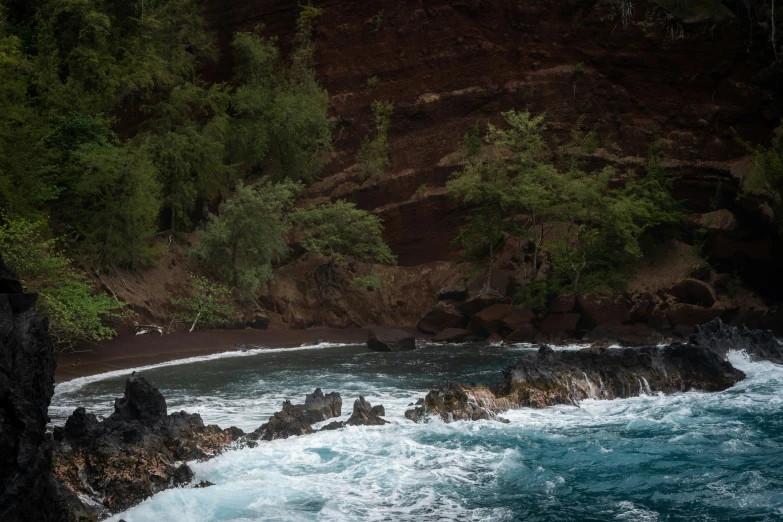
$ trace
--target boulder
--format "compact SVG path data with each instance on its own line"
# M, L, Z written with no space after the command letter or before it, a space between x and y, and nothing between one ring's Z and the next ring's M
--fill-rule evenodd
M468 297L468 293L466 287L462 286L455 287L443 288L438 292L437 297L437 301L459 301L457 302L465 301Z
M572 313L566 314L550 314L545 317L539 327L539 332L546 336L558 335L563 334L568 335L572 335L576 332L578 324L581 318L580 314Z
M463 328L467 323L467 319L451 302L443 301L436 304L417 324L417 328L421 331L426 333L435 334L447 328Z
M461 313L467 317L471 317L488 307L498 303L499 298L495 296L476 296L460 304L458 308Z
M435 336L431 341L440 342L460 342L465 340L472 335L470 331L465 329L455 328L449 328L444 330Z
M573 295L558 295L550 304L548 310L549 313L567 313L572 312L576 305L576 297Z
M348 426L377 426L389 423L380 417L385 416L385 411L382 405L373 406L361 396L354 402L353 413L346 423Z
M404 331L398 329L387 327L382 327L371 330L368 336L367 346L369 350L374 351L395 352L404 351L408 351L416 349L416 342L414 336Z
M717 300L714 290L709 283L696 279L687 278L677 283L667 292L677 298L684 303L694 305L709 307L713 305Z
M499 331L503 325L502 321L514 311L513 305L509 304L495 304L483 309L472 317L470 322L472 330L478 331L482 331L486 334L494 333Z
M504 344L528 343L532 343L535 339L539 331L531 324L527 323L521 325L510 333L504 340Z
M536 317L535 312L526 309L522 310L516 308L512 313L504 318L502 322L503 324L503 328L508 331L512 331L527 323L531 323Z
M623 324L631 322L631 311L635 306L627 297L617 294L608 295L592 293L580 296L577 301L578 307L584 318L587 327L592 328L611 321L617 321Z
M667 308L665 312L666 318L673 326L683 325L684 326L693 326L707 323L720 316L721 311L717 309L712 309L690 304L677 303Z
M712 271L710 265L706 263L702 263L692 268L689 272L689 278L705 281L710 278Z
M661 333L644 324L628 325L621 324L619 321L611 321L597 327L587 334L584 339L589 342L600 342L602 341L615 342L623 346L638 346L655 345L663 342L664 339Z

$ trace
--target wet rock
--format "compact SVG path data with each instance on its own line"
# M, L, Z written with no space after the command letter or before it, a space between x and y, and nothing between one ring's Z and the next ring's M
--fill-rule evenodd
M477 389L472 390L464 387L460 384L455 382L444 382L429 392L423 400L421 405L405 412L405 417L415 422L426 421L429 416L438 416L446 423L463 420L505 420L498 417L492 407L480 404L473 394Z
M45 321L35 310L36 294L24 294L22 286L8 270L0 256L0 520L9 521L87 522L95 520L94 514L80 502L78 498L52 478L52 444L46 434L47 412L54 390L55 354Z
M577 303L588 328L598 326L611 321L616 321L624 324L631 322L631 312L635 305L626 296L615 294L610 295L598 294L585 294L578 298Z
M698 306L709 307L713 305L717 299L714 291L710 284L697 279L689 278L676 283L668 292L684 303Z
M654 347L568 351L556 352L547 346L542 346L538 352L524 354L515 365L504 370L504 381L497 391L515 405L540 408L560 404L571 404L587 398L609 399L622 398L657 392L672 393L696 389L706 391L722 391L744 379L745 375L708 348L692 344L674 343L663 348Z
M463 328L467 323L467 318L455 307L453 303L443 301L436 304L417 324L417 328L421 331L427 333L436 334L441 331L448 328Z
M369 350L376 351L394 352L415 350L416 344L414 336L404 331L398 329L386 327L381 327L370 331L367 344Z
M455 287L443 288L439 291L437 297L438 301L464 301L468 298L468 294L467 290L464 286Z
M199 489L214 486L215 484L209 481L205 481L203 480L198 483L198 484L194 486L194 488Z
M470 331L465 329L455 328L447 328L435 336L431 341L440 342L460 342L465 340L472 335Z
M90 498L114 512L127 509L158 492L191 482L193 475L191 469L180 461L205 459L217 454L245 435L238 427L222 430L215 425L205 426L199 415L179 412L167 416L166 398L141 375L135 372L127 379L124 396L116 400L114 413L101 422L83 408L78 408L68 419L63 429L54 431L56 443L53 461L54 476L73 492Z
M764 360L783 365L783 349L771 330L754 330L742 329L724 324L719 318L708 323L696 327L694 333L690 338L690 343L710 349L724 359L729 351L745 351L752 360Z
M339 393L335 392L324 395L321 389L317 388L314 393L305 396L305 405L295 405L288 401L284 401L282 410L274 414L269 421L247 436L252 440L273 440L310 434L314 432L311 425L341 415L342 400Z
M385 416L385 408L381 405L373 406L361 396L354 402L353 413L345 424L352 426L377 426L387 424L381 417Z

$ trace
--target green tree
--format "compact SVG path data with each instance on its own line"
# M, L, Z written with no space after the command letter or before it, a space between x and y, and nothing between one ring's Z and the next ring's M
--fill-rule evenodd
M189 297L172 299L172 303L176 306L181 307L183 311L177 314L184 320L191 324L188 332L192 333L199 323L208 326L214 326L230 319L235 312L230 303L230 292L226 286L211 282L207 278L189 274L193 296Z
M104 320L116 316L123 303L103 295L96 295L85 279L70 268L71 260L61 254L56 247L55 239L44 239L45 226L22 218L14 219L3 216L0 228L0 250L6 263L20 278L25 289L39 293L38 307L42 314L49 319L49 332L59 349L73 348L78 341L98 341L112 337L117 333L111 328L104 325Z
M90 259L96 268L110 266L135 267L151 261L151 242L157 230L157 219L161 204L160 195L160 186L156 179L156 171L145 149L134 147L120 147L107 141L99 144L91 143L80 147L74 153L71 167L76 173L74 186L64 198L64 219L82 241L86 259Z
M289 63L281 59L276 39L266 39L256 33L236 33L232 44L237 54L235 73L236 91L233 96L232 106L236 116L232 132L231 153L233 161L245 162L249 168L267 167L276 178L309 181L317 177L332 151L331 138L331 127L328 116L328 94L315 79L313 55L314 47L311 36L313 22L321 14L321 10L308 6L303 6Z
M743 190L748 193L760 194L769 199L765 209L767 213L777 225L779 234L783 236L783 125L776 129L772 143L769 148L760 145L754 146L738 138L739 142L752 157L752 163L748 175L743 181Z
M462 247L462 259L466 262L486 260L487 264L486 281L481 293L491 293L491 270L497 252L504 242L504 231L506 218L515 214L514 207L516 203L511 196L513 192L513 184L507 164L502 159L492 158L491 159L471 162L447 183L446 192L449 196L471 206L471 210L467 220L467 224L456 237L455 243Z
M361 144L356 160L359 172L363 179L376 178L380 176L389 164L388 139L388 131L390 127L393 113L393 103L389 101L376 101L372 103L375 126L375 135L371 138L366 136Z
M477 156L481 153L483 141L478 120L470 132L465 134L463 138L463 150L466 158L472 158Z
M301 244L304 249L312 254L326 258L333 263L344 264L351 258L362 262L384 264L396 264L396 259L382 237L383 227L380 218L358 208L352 203L338 201L295 211L290 217L291 222L296 225L302 235Z
M237 286L252 295L263 284L273 279L272 263L280 260L289 252L284 236L290 228L283 216L290 209L301 190L301 185L290 181L279 183L263 182L252 185L239 184L234 195L222 204L219 215L211 214L192 251L200 260L202 264L226 282Z

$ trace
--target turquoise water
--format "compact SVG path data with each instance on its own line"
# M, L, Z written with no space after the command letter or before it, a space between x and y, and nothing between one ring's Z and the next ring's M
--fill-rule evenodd
M720 394L692 392L673 396L649 396L613 401L584 401L581 406L507 412L508 424L489 422L415 425L401 416L409 404L424 395L429 385L451 378L467 383L490 383L500 379L500 371L529 347L425 346L413 353L391 354L371 353L361 346L331 346L293 351L271 351L232 357L218 356L195 362L146 369L143 374L165 394L170 411L181 409L202 414L206 422L254 430L288 398L299 402L316 387L342 393L346 417L359 394L384 405L391 424L380 427L357 427L260 444L257 448L231 451L205 463L191 463L197 481L208 480L217 485L203 489L184 488L166 491L109 520L144 521L399 521L504 520L557 521L772 521L783 520L783 367L767 363L752 363L737 353L730 360L749 375L747 380ZM110 413L114 397L121 395L126 372L58 385L51 413L57 425L79 404L101 415Z

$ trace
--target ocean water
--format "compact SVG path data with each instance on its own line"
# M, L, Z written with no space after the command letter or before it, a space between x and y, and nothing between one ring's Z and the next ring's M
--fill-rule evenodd
M403 418L404 410L437 382L450 379L468 383L491 383L501 379L501 370L531 346L424 346L415 352L392 354L367 352L365 346L325 345L294 350L276 350L208 357L144 369L143 374L166 395L170 412L181 409L200 413L206 422L252 430L262 424L287 398L299 402L316 387L342 393L345 418L360 393L373 404L384 404L389 426L358 427L263 443L255 448L229 451L209 461L191 463L197 481L208 480L217 485L202 489L185 488L168 490L109 520L130 522L287 521L676 521L783 521L783 366L751 361L738 352L729 355L733 364L747 373L748 379L722 393L691 392L672 396L650 395L615 401L583 401L579 407L565 406L539 410L523 409L505 413L511 423L479 422L415 424ZM79 404L102 416L111 413L114 398L122 395L126 371L59 384L50 412L57 425Z

